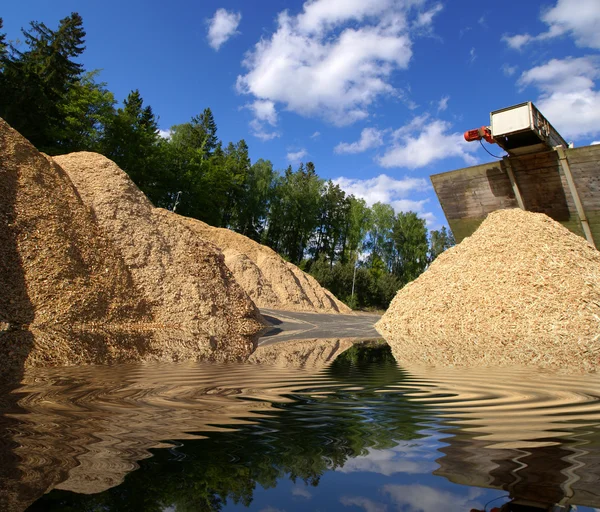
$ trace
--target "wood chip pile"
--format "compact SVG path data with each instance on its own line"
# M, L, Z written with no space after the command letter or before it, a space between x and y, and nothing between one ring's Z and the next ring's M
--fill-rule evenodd
M109 352L116 356L129 357L139 351L134 347L91 346L82 340L79 344L71 344L58 334L62 328L80 328L101 323L115 325L152 322L151 309L141 293L133 284L131 274L111 243L98 227L90 210L83 203L66 173L57 165L38 151L24 138L0 118L0 323L3 327L0 331L0 377L28 366L90 362L99 354ZM46 336L33 336L34 332L47 332Z
M84 202L91 207L101 228L110 239L130 270L134 281L144 293L156 311L156 320L162 327L161 336L171 340L160 339L159 344L172 346L169 351L176 350L179 359L202 358L222 361L244 359L253 351L257 333L263 326L259 312L225 265L222 254L214 245L203 239L174 213L155 208L146 197L114 162L97 153L81 152L53 158L69 175Z
M516 209L492 212L473 235L439 256L425 273L398 292L384 316L375 326L391 346L395 357L402 364L476 366L531 366L588 371L600 370L600 253L590 244L545 215Z
M187 225L204 238L211 241L222 250L226 263L238 282L259 307L291 311L304 311L324 313L339 313L350 314L352 310L319 284L313 277L303 272L296 266L284 260L273 250L229 229L216 228L195 219L186 219Z

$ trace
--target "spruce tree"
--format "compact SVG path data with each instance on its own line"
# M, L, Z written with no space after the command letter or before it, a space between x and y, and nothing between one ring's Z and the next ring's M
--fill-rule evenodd
M21 51L10 44L8 55L4 51L3 66L2 94L0 100L0 115L40 149L52 153L56 151L62 121L61 108L71 87L80 79L83 69L75 60L84 50L85 33L81 16L75 12L61 20L56 32L40 22L31 22L29 31L22 30L27 50Z

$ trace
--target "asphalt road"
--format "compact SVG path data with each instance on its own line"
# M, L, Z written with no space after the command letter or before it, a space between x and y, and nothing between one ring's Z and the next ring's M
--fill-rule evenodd
M374 328L374 324L379 320L380 316L373 314L364 314L346 315L310 313L283 311L268 309L261 309L260 312L271 326L259 339L259 346L269 345L275 343L287 341L307 339L345 338L364 339L377 339L382 338Z

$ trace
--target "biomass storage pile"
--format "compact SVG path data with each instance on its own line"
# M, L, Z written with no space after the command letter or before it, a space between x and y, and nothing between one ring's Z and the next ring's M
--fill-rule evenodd
M225 263L239 284L257 306L284 310L335 313L351 313L350 309L329 292L320 286L317 281L292 264L285 261L271 249L231 230L212 227L198 220L183 217L153 206L127 175L110 160L96 153L80 152L54 158L69 174L83 199L95 211L99 223L120 249L132 271L143 284L143 289L154 289L155 300L181 293L179 281L171 288L164 278L170 260L165 259L166 252L179 263L172 271L174 279L181 280L181 269L195 264L193 260L203 261L207 252L214 255L215 246L223 252ZM169 303L169 315L190 313L192 309L182 300ZM231 303L231 297L222 293L223 305Z
M90 329L101 323L122 327L124 322L149 324L152 320L151 309L140 291L132 284L132 276L124 263L116 254L115 248L98 227L91 212L83 203L66 173L57 165L35 149L30 143L0 118L0 377L28 366L106 361L110 357L125 359L137 357L143 347L99 345L97 337L80 336L71 344L60 333L61 329Z
M203 222L193 219L186 219L188 225L206 239L211 241L223 251L225 261L237 280L258 307L294 311L304 311L326 313L352 313L351 309L335 297L332 293L320 286L314 278L302 271L296 266L284 260L273 250L231 230L213 227Z
M439 256L425 273L398 292L384 316L375 326L391 346L395 357L402 364L449 365L526 365L587 371L595 371L600 368L600 253L590 244L545 215L515 209L492 212L473 235Z
M146 197L117 165L102 155L88 152L80 152L53 158L68 173L85 203L91 207L100 226L115 246L130 270L134 281L144 293L155 309L157 322L161 323L161 336L184 341L176 342L179 357L183 359L198 357L220 360L244 359L253 351L255 335L262 327L262 319L258 311L226 266L218 249L200 237L183 223L180 216L154 207ZM172 345L166 338L161 345Z

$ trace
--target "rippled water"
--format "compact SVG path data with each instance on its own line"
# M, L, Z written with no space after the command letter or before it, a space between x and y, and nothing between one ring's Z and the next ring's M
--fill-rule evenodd
M579 505L580 510L600 507L600 376L581 377L526 371L400 369L388 350L353 347L324 369L297 369L250 365L214 365L196 364L134 365L37 371L26 374L23 385L2 398L0 424L0 510L106 510L175 511L248 509L267 512L301 510L394 511L469 511L497 498L487 509L517 498L547 505L560 502Z

